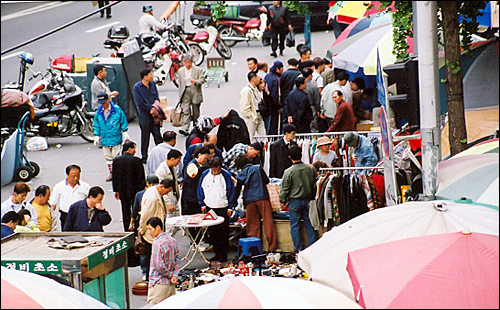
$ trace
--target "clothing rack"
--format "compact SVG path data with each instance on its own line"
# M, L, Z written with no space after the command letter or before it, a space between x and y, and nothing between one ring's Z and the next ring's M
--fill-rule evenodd
M300 133L296 134L296 140L301 139L305 139L309 138L312 139L324 136L342 136L348 133L346 132L325 132L323 133ZM255 142L258 142L264 140L270 140L274 141L279 139L283 137L285 135L267 135L263 136L255 135L253 138ZM382 131L356 131L357 134L361 134L365 135L372 134L376 134L380 135Z
M366 170L364 169L371 170L380 170L385 168L382 166L376 166L374 167L337 167L325 168L321 168L319 169L322 175L323 175L325 171L329 171L346 170Z

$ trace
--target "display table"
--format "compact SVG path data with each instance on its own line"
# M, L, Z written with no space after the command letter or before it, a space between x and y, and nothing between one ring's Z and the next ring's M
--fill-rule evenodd
M174 228L172 235L173 237L181 228L189 236L191 243L190 247L186 254L182 259L187 261L187 263L179 269L181 270L185 269L194 259L197 252L205 262L210 263L204 256L200 248L200 246L204 239L206 233L209 227L213 226L218 225L224 222L224 218L220 216L215 220L211 219L207 219L195 224L189 224L188 221L192 216L188 215L182 216L167 218L166 225L172 225ZM196 236L192 236L189 228L200 228L197 233Z

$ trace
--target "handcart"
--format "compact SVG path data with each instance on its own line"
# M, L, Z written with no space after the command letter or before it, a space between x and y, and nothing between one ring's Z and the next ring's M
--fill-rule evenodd
M2 141L1 162L1 185L7 184L13 181L22 181L27 182L40 173L40 166L36 163L28 160L24 152L24 140L29 114L29 112L25 112L18 123L17 128L6 140ZM17 108L2 108L2 119L9 114L6 110L15 111L9 109L19 109ZM2 127L7 125L2 121ZM2 134L7 128L2 128ZM8 117L12 120L13 118Z
M223 77L224 77L226 83L227 83L229 79L229 75L227 70L225 68L225 60L226 59L218 57L220 58L207 58L207 69L205 73L206 84L209 88L209 84L213 81L217 81L218 85L218 88L220 88L220 82Z

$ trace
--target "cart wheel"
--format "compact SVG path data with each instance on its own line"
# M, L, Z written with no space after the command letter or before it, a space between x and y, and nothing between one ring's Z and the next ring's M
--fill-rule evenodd
M229 79L229 74L227 70L224 76L225 78L225 82L227 83Z
M15 170L14 177L14 181L21 181L26 182L32 179L34 175L34 173L31 167L25 166L20 166Z
M36 162L30 161L29 160L29 165L30 165L33 171L33 177L35 177L39 175L40 171L40 167Z

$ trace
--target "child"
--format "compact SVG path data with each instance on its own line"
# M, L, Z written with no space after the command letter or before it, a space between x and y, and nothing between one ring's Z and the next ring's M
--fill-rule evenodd
M334 163L338 160L338 156L335 152L331 150L331 145L332 143L329 138L325 137L322 137L318 139L317 144L317 148L320 150L316 152L313 157L313 162L320 161L322 161L331 166L334 166Z

